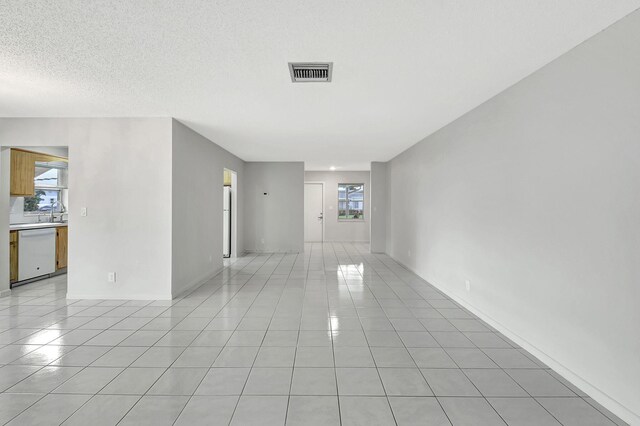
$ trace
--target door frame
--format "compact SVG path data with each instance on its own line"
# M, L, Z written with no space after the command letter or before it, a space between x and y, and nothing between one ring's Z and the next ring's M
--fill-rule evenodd
M321 185L322 193L322 212L323 216L322 229L322 239L321 243L325 241L325 222L326 218L325 209L325 202L324 195L325 193L324 188L325 182L323 181L304 181L304 184L319 184ZM305 220L306 218L306 211L305 213ZM304 241L305 243L308 241ZM306 185L305 188L306 190Z

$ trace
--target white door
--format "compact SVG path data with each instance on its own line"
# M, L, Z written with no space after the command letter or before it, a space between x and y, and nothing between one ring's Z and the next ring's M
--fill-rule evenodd
M323 242L323 183L305 183L304 204L305 242Z

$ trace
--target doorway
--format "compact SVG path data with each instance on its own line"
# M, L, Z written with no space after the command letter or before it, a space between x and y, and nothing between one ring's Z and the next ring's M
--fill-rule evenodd
M3 172L3 178L7 180L9 211L8 225L9 229L9 288L14 288L37 281L46 280L66 273L68 264L68 176L68 147L38 146L26 148L16 147L7 148L2 150L3 163L11 164Z
M237 172L225 168L223 180L223 233L222 237L223 249L223 258L237 257Z
M322 242L324 234L324 184L321 182L305 182L304 199L304 238L305 242Z

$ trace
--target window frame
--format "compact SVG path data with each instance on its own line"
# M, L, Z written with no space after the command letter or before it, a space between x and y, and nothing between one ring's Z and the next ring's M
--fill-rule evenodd
M63 196L62 191L66 188L58 187L54 187L48 186L50 187L34 187L34 191L42 190L45 191L53 191L57 192L57 201L62 203L62 198ZM49 211L43 211L39 210L31 211L27 211L23 209L23 215L28 216L36 216L49 215L52 213ZM54 214L60 214L60 211L54 211ZM34 198L32 197L23 197L26 198ZM59 204L56 208L60 208Z
M365 183L338 183L338 194L337 199L338 203L337 207L337 220L347 222L365 222ZM349 205L350 202L348 190L345 191L345 198L343 201L340 197L340 187L347 187L351 186L358 186L362 187L362 200L356 200L362 203L362 207L361 209L362 213L361 217L357 218L341 217L340 212L340 204L342 201L346 202L346 208L347 214L350 210Z
M37 185L37 181L34 177L34 197L36 191L40 190L45 191L55 191L57 194L57 202L61 204L64 197L63 192L67 187L60 184L61 175L60 177L61 170L65 170L65 167L53 166L48 166L52 169L58 169L57 186ZM44 216L52 214L50 211L43 211L39 210L31 211L27 211L23 209L23 216ZM60 214L64 212L58 210L54 210L53 214ZM61 205L58 203L57 209L61 209ZM23 197L26 198L34 198L32 197ZM36 161L36 165L38 164Z

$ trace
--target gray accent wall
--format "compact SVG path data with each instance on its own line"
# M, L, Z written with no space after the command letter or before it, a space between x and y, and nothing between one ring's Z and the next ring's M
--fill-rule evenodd
M220 147L177 120L173 119L172 125L172 296L177 296L194 287L221 270L223 266L222 250L223 196L223 171L226 167L236 172L238 177L238 187L234 189L242 195L244 174L244 161ZM238 226L238 243L237 252L242 253L242 226ZM243 200L240 196L237 203L239 212L243 211Z
M387 163L383 162L372 162L370 176L371 186L371 202L370 249L372 253L385 253L386 249L387 235L386 236L387 212L390 207L388 201L388 195Z
M322 182L324 187L324 240L328 242L369 242L370 238L370 221L371 223L370 211L371 201L370 172L366 171L307 171L304 178L306 182ZM364 220L338 220L338 185L341 183L364 183Z
M499 328L623 419L640 425L640 310L638 306L640 299L640 12L635 12L393 159L388 165L390 215L386 249L391 256Z
M251 252L302 252L304 245L304 223L303 219L304 205L304 162L246 162L244 168L245 182L243 188L244 206L244 249Z

